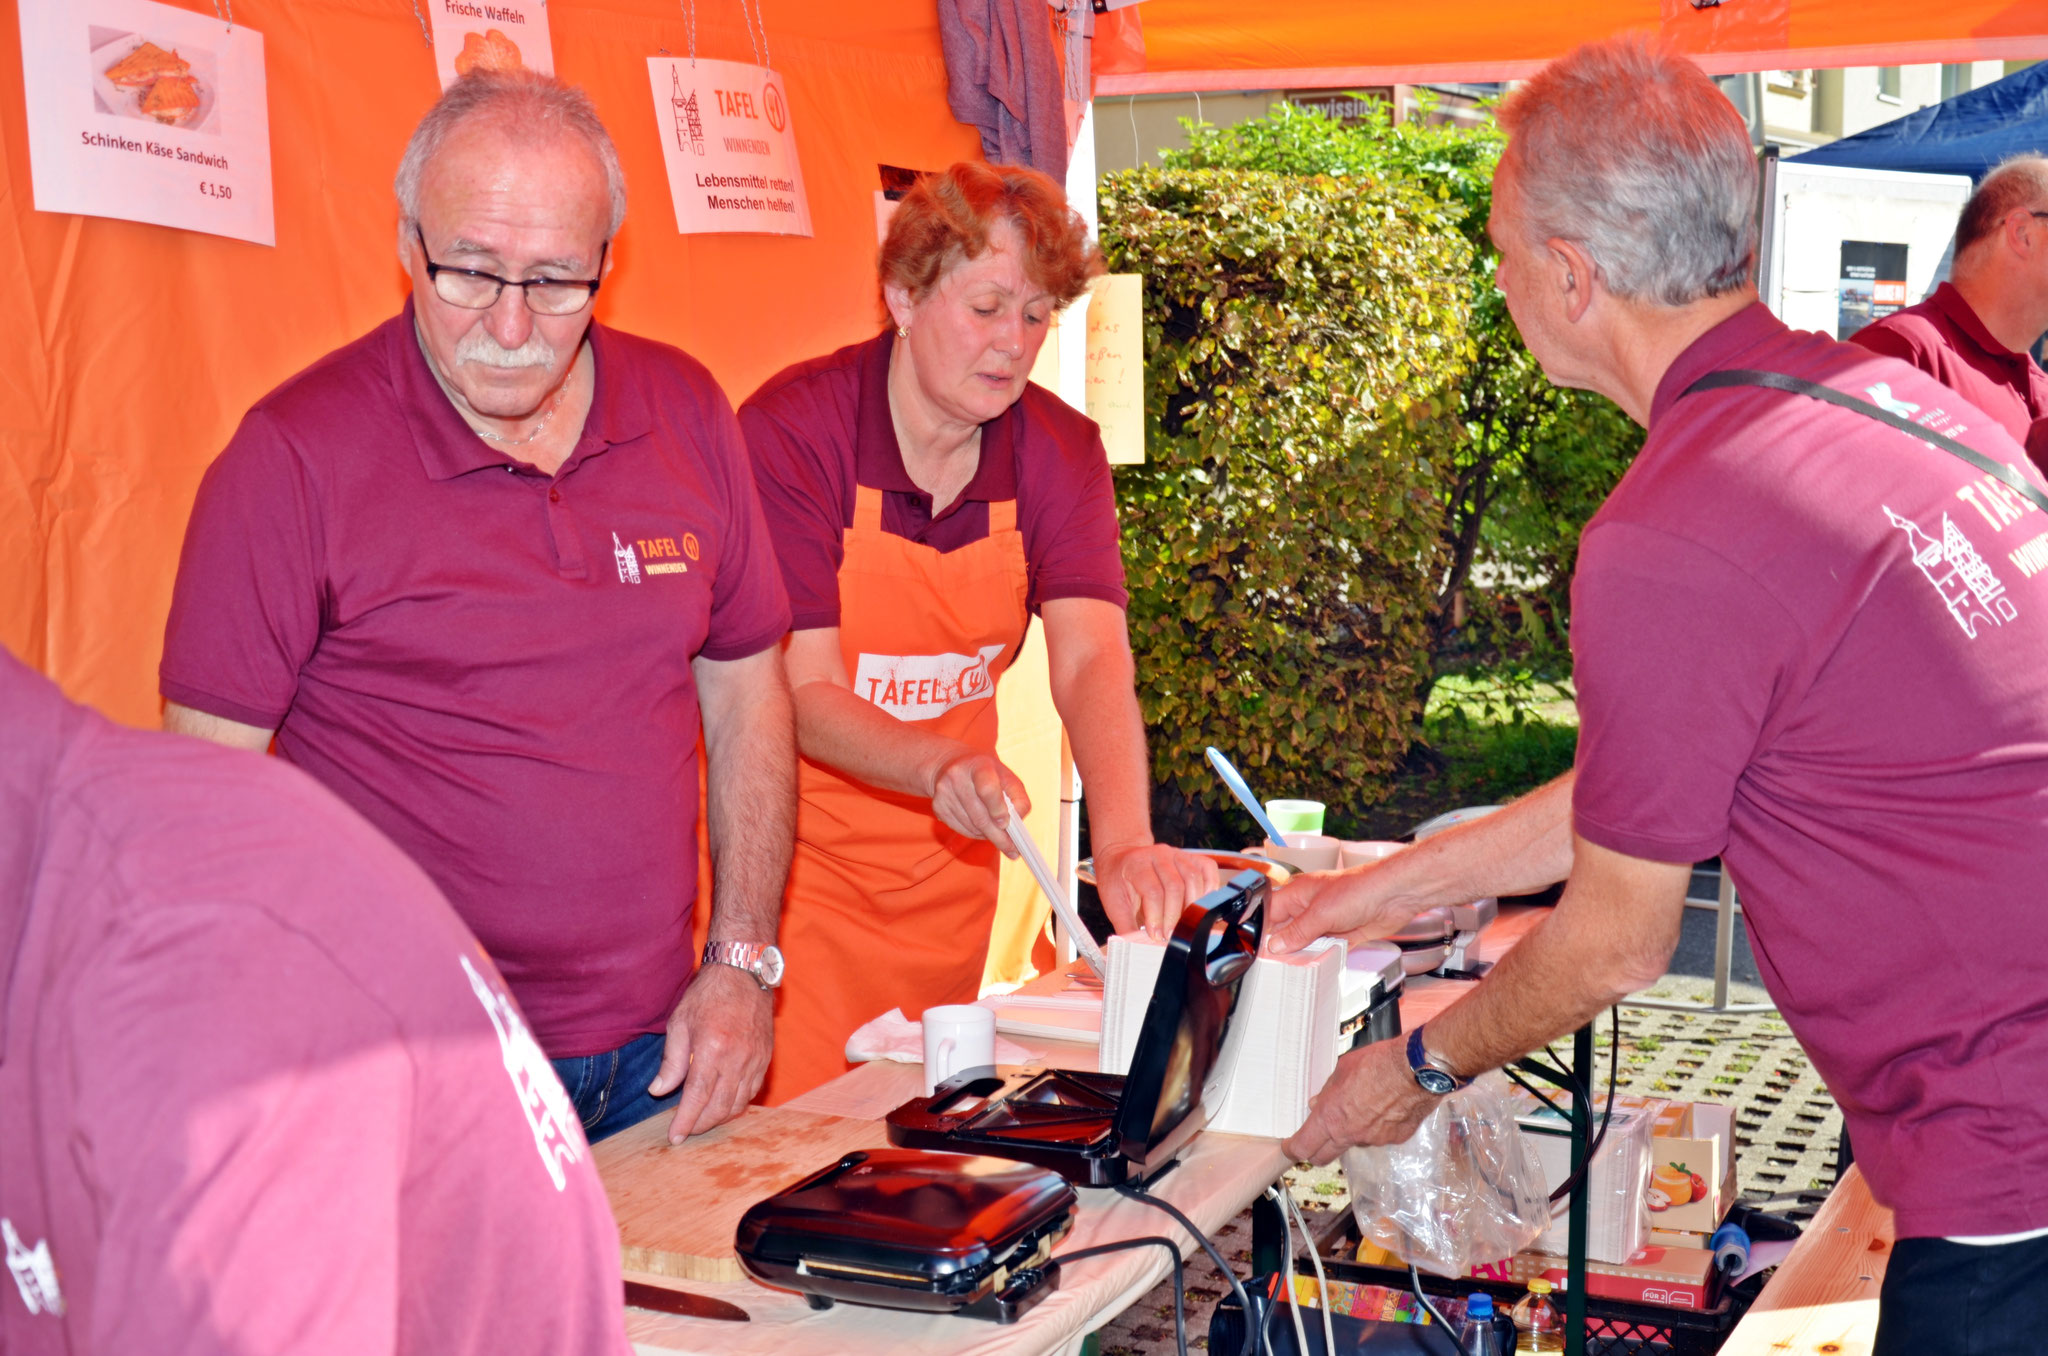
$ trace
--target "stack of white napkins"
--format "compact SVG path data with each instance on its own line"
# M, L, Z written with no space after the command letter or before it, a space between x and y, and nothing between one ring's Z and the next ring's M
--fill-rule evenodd
M1652 1165L1651 1118L1643 1114L1616 1109L1593 1160L1586 1185L1590 1203L1586 1254L1594 1261L1622 1264L1649 1241L1645 1195ZM1525 1141L1545 1176L1544 1191L1553 1191L1570 1177L1569 1121L1544 1108L1517 1118ZM1535 1246L1540 1251L1563 1256L1568 1247L1569 1196L1552 1204L1550 1224Z
M1211 1106L1209 1128L1225 1133L1281 1138L1291 1134L1306 1120L1309 1102L1334 1070L1346 949L1344 941L1326 938L1287 956L1260 955L1246 975L1228 1044L1235 1047L1236 1065L1225 1072L1221 1100ZM1108 945L1100 1065L1104 1072L1127 1073L1164 956L1164 944L1140 934L1112 937Z

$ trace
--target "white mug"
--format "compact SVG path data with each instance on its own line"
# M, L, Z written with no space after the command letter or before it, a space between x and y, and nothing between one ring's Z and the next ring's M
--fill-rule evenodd
M925 1010L922 1017L922 1032L924 1056L924 1095L930 1096L939 1084L968 1069L994 1066L995 1017L992 1010L976 1004L934 1006Z

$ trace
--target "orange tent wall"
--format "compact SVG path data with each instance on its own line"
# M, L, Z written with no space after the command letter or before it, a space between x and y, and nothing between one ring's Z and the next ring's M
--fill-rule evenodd
M1315 88L1442 80L1493 81L1523 77L1578 43L1629 31L1664 36L1694 55L1709 72L2048 57L2048 3L2034 0L1730 0L1696 9L1691 0L1571 0L1565 4L1512 0L1463 0L1449 7L1404 0L1291 0L1249 7L1238 0L1150 0L1136 9L1144 34L1144 66L1099 74L1097 95L1218 89Z
M0 12L0 278L0 610L0 643L58 680L71 695L133 725L157 723L156 666L183 530L200 476L252 401L311 361L395 313L407 286L397 263L392 174L411 127L439 93L432 58L408 0L234 0L234 20L264 34L277 227L275 248L153 226L34 211L24 122L18 16L12 0ZM679 345L706 361L736 401L785 364L872 333L879 321L874 283L876 163L935 168L979 153L978 137L950 117L932 7L766 0L772 63L785 75L816 237L678 236L663 168L645 57L686 51L686 21L680 0L553 0L549 11L558 75L589 90L621 148L632 198L612 278L597 306L604 322ZM698 0L699 55L751 60L737 0Z

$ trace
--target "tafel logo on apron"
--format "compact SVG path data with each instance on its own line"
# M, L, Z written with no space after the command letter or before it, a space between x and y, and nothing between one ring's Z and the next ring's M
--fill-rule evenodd
M1006 648L1000 643L980 647L978 654L890 655L860 653L854 681L855 693L900 720L911 721L935 718L963 703L992 696L995 684L989 666Z

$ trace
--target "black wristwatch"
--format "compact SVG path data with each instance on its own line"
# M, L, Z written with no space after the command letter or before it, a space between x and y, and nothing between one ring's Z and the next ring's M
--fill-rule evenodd
M1425 1091L1438 1096L1446 1095L1468 1085L1473 1079L1458 1076L1445 1067L1443 1062L1428 1053L1423 1044L1423 1026L1418 1026L1410 1033L1406 1048L1407 1058L1417 1084Z

